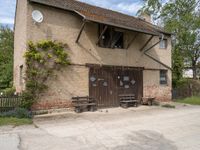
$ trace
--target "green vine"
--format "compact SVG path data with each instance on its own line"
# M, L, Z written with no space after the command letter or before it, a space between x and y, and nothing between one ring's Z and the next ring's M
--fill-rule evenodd
M22 108L23 107L29 108L31 107L33 103L37 101L41 93L42 93L48 88L47 84L47 80L53 75L54 71L59 71L62 67L66 67L70 64L69 57L65 49L69 47L63 43L59 43L54 41L48 41L44 40L46 41L41 41L35 44L34 43L30 41L28 44L28 49L25 54L24 56L26 61L26 79L25 77L26 85L26 90L23 94L24 100Z

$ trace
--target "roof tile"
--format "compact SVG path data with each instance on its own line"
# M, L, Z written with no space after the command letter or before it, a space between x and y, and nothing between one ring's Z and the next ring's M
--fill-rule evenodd
M87 20L105 24L114 26L122 28L145 33L149 34L158 35L160 35L162 33L166 33L165 31L158 27L139 18L137 18L133 16L126 15L118 12L102 8L84 3L74 0L31 0L29 1L34 2L50 6L62 9L69 10L77 12L83 16L85 16L86 21Z

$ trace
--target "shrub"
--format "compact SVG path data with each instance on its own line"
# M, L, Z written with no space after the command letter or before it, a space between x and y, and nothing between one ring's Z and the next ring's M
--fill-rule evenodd
M7 88L3 90L0 91L1 93L2 91L3 95L10 96L14 96L15 94L16 89L13 87L11 88Z
M39 99L40 98L40 94L44 93L48 88L48 84L47 83L48 79L54 76L54 72L57 71L61 71L61 68L66 67L71 64L70 63L70 62L68 54L66 50L69 47L65 44L54 41L49 41L44 40L37 43L34 43L30 41L28 44L28 48L24 55L26 62L26 75L25 79L26 83L26 91L27 92L23 93L23 98L22 107L30 109L33 103Z
M0 117L8 117L23 118L32 118L32 113L26 109L22 108L17 108L11 111L5 112L0 114Z
M26 91L24 91L21 96L22 96L22 101L20 107L26 109L30 110L31 106L34 104L35 100L33 96L30 92Z

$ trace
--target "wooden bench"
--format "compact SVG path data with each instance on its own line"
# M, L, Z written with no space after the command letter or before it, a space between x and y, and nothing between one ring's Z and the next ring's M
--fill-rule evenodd
M88 96L84 97L72 97L72 101L73 105L75 108L75 112L80 113L85 109L87 109L87 111L92 111L92 112L96 110L97 108L96 100L95 99Z
M147 105L152 106L153 102L155 99L155 97L143 97L141 101L142 106L143 105Z
M124 108L129 108L127 107L133 106L137 107L139 102L135 97L135 95L133 94L121 94L123 95L119 95L120 102L120 106Z

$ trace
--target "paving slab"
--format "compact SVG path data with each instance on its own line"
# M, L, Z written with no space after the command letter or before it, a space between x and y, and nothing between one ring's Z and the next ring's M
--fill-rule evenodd
M20 143L20 139L18 135L16 134L0 134L0 150L19 150Z

